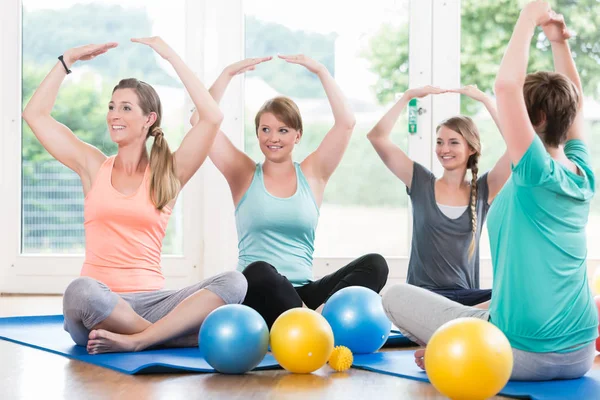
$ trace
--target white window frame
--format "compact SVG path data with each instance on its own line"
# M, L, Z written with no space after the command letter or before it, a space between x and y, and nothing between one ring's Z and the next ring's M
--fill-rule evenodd
M410 3L409 50L409 87L428 85L442 85L448 87L457 87L460 83L460 1L414 0ZM237 251L233 251L237 242L232 204L228 188L221 177L215 176L215 186L219 180L218 192L213 191L215 207L205 208L206 222L212 217L214 223L220 220L219 233L211 239L205 235L205 261L236 263ZM435 123L446 117L457 114L460 110L458 99L446 97L420 99L420 107L426 111L418 117L418 134L409 137L408 152L411 158L439 173L439 167L433 149L433 142ZM222 3L230 21L238 24L221 23L217 28L216 40L219 48L233 49L219 59L221 68L244 57L244 33L243 24L238 22L244 20L243 0L231 0ZM239 148L243 148L244 139L243 122L243 77L234 81L228 92L230 98L223 101L223 105L227 104L226 116L229 112L235 115L238 124L224 130ZM352 261L351 257L325 257L314 259L314 275L318 277L331 273ZM405 257L386 257L390 268L388 284L404 282L406 278L409 258ZM413 226L409 223L407 227L410 239ZM233 32L231 26L243 28ZM231 208L222 206L231 203ZM226 42L220 44L224 37ZM448 18L449 14L456 18ZM435 112L430 111L435 107Z
M20 253L21 203L21 0L6 0L0 6L0 54L4 55L0 68L0 194L0 216L4 230L0 230L0 293L61 293L69 282L78 276L84 256L68 256L24 255ZM183 205L184 219L184 256L163 256L163 270L167 279L167 287L179 287L218 273L234 269L237 262L237 238L233 204L227 183L209 160L186 186ZM409 86L415 87L429 84L456 88L460 83L460 1L414 0L410 3L409 65ZM244 57L244 23L243 0L186 0L186 43L185 57L189 65L208 87L225 66ZM421 99L420 106L426 111L418 117L418 134L409 137L408 152L413 159L429 167L437 174L442 171L433 150L434 126L442 119L460 112L458 96L440 96ZM221 103L225 117L223 128L235 145L242 149L244 144L244 77L232 81ZM315 276L319 277L334 271L353 260L349 257L334 258L315 258L314 263ZM409 257L387 257L390 268L388 284L403 282L406 278ZM491 283L491 263L489 259L481 259L481 284ZM410 239L412 227L410 222L408 228Z
M62 293L68 284L79 275L84 259L83 255L33 255L21 253L21 86L22 0L6 0L0 6L0 52L4 61L0 64L0 114L1 118L0 133L0 192L5 194L0 200L0 217L3 222L3 228L0 232L0 293ZM206 275L202 267L203 232L202 193L206 181L205 174L200 173L188 182L182 196L183 228L183 255L162 256L162 266L167 288L178 288L197 281ZM205 43L206 27L203 20L206 2L186 0L186 48L184 56L193 70L203 79L205 70L204 57L196 44ZM191 108L190 99L187 104Z

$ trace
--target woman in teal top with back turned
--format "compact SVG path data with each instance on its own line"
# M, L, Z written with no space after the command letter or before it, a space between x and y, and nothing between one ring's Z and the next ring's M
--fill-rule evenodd
M513 348L514 364L511 379L520 380L568 379L581 377L592 367L595 355L594 342L597 336L598 316L588 282L586 265L587 247L585 229L595 186L588 149L583 140L582 87L567 41L570 36L562 16L554 13L546 2L536 1L527 5L522 11L501 64L495 84L500 124L512 165L512 175L494 201L487 216L494 271L493 294L489 312L459 305L419 288L391 288L384 297L384 306L388 315L408 336L425 346L437 328L450 320L461 317L475 317L488 320L505 333ZM541 26L552 47L556 73L542 72L526 75L529 48L536 26ZM417 364L423 368L425 352L419 349L415 354Z
M248 292L243 303L260 312L270 328L280 314L291 308L306 306L318 310L332 294L347 286L363 286L379 292L387 281L388 267L384 258L377 254L368 254L329 275L313 282L312 266L315 236L320 207L327 182L341 160L354 129L355 119L341 91L328 71L323 65L303 55L279 56L285 61L301 65L319 77L331 106L335 122L317 149L300 163L292 162L292 151L303 135L302 120L297 106L290 98L278 97L266 101L255 117L256 135L265 158L264 162L258 164L232 144L223 132L219 132L209 155L215 165L225 177L230 187L235 207L239 255L238 270L242 271L248 282ZM235 75L254 69L256 65L271 59L267 57L243 60L227 67L209 90L213 97L219 103L228 84ZM198 116L194 112L192 124Z

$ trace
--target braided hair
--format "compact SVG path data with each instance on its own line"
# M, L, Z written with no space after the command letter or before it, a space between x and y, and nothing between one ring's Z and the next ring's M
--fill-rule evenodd
M472 174L471 184L470 201L471 224L472 232L472 239L469 248L469 260L474 254L476 245L477 227L478 226L476 204L477 206L477 193L478 161L481 154L481 145L479 132L475 124L471 118L462 115L450 118L440 123L436 129L436 133L443 126L444 126L458 133L465 138L470 148L476 152L469 157L467 164L467 169L470 169Z

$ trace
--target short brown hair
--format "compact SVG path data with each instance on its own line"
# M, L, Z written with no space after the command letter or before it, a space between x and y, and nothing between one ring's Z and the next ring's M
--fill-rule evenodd
M265 113L272 113L276 118L284 123L289 127L302 133L302 121L299 109L295 102L287 97L279 96L265 102L256 115L255 120L255 127L257 135L260 122L260 117Z
M564 142L568 131L573 122L578 111L579 103L579 93L574 84L564 75L553 72L538 72L527 75L523 89L525 102L530 120L533 125L539 125L545 119L545 126L541 137L547 146L556 147Z

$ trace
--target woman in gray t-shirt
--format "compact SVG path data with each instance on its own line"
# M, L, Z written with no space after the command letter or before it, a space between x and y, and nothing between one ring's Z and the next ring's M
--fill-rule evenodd
M494 101L474 86L467 86L461 89L447 90L429 86L407 90L402 97L382 118L368 134L368 138L387 167L405 184L413 206L413 233L407 283L428 289L459 303L471 306L486 302L491 299L491 290L479 289L479 239L489 206L510 175L510 164L506 152L488 173L478 177L478 160L481 153L480 137L476 126L470 118L465 116L452 117L440 123L436 130L437 135L435 151L439 161L444 169L443 175L438 179L425 167L413 161L390 138L391 130L402 112L411 99L450 92L464 94L484 104L498 126ZM472 180L468 181L465 174L471 169Z

